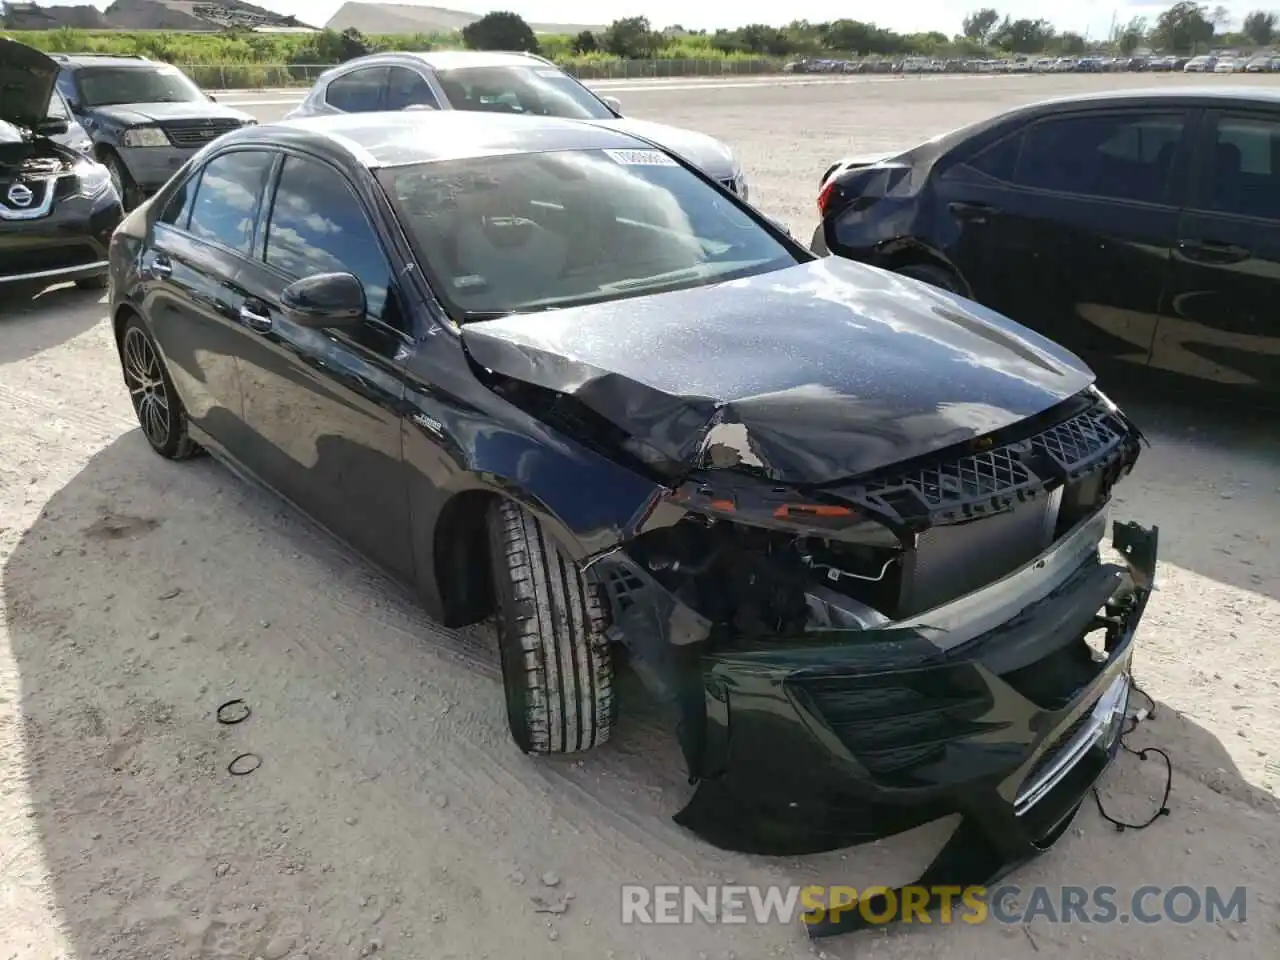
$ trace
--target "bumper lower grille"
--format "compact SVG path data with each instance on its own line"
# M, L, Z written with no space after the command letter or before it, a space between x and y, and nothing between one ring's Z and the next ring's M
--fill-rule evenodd
M924 670L917 675L901 674L891 686L877 678L865 681L848 678L808 679L795 683L796 693L870 773L889 782L926 764L944 760L949 745L991 730L993 724L981 720L991 709L989 690L957 673L944 677L937 673Z
M163 124L163 130L175 146L186 148L203 147L221 135L237 129L242 125L237 121L230 119L217 119L215 120L181 121L171 121Z

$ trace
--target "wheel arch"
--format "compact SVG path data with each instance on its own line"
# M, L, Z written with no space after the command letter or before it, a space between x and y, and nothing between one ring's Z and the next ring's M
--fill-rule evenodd
M142 319L141 313L129 303L122 303L116 307L112 315L113 340L119 353L122 342L125 326L132 317Z
M950 259L940 251L914 238L900 238L881 244L877 249L876 266L894 272L911 265L934 266L944 270L956 277L966 296L971 296L972 289L964 275Z
M545 533L561 547L567 557L579 563L585 554L583 539L559 513L539 496L512 485L496 484L459 490L443 503L429 535L430 547L429 577L438 599L440 619L445 626L458 628L479 622L494 612L496 599L493 588L488 523L490 511L495 504L504 501L513 502L530 511L544 528Z

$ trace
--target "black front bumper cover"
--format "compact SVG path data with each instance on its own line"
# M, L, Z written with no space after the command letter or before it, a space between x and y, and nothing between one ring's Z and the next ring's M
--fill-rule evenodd
M790 856L836 849L892 835L951 814L962 814L961 825L914 886L927 888L991 884L1054 845L1118 750L1118 724L1082 750L1078 734L1100 700L1129 671L1134 635L1151 591L1158 544L1158 529L1115 523L1112 542L1125 564L1084 563L1053 592L993 629L951 650L942 650L917 629L820 633L765 650L731 652L704 657L705 727L681 738L699 743L697 792L675 820L720 848L767 855ZM829 936L864 926L866 916L883 916L885 904L868 901L866 910L852 909L807 925L811 937ZM1090 655L1083 636L1096 630L1105 633L1105 651ZM1050 767L1057 768L1050 787L1031 800L1027 784L1044 780Z

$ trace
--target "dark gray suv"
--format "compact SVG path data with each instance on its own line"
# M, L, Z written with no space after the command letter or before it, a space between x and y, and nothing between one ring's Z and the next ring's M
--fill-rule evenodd
M136 206L144 197L161 187L197 150L223 134L255 122L248 114L218 104L175 66L142 58L83 54L53 55L60 68L56 86L93 142L93 153L110 171L126 209Z

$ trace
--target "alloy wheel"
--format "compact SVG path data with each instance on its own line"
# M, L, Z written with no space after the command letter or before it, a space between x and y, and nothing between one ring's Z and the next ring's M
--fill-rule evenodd
M159 359L152 344L140 329L133 327L126 332L123 348L124 375L141 428L151 445L161 450L169 441L171 432L171 406Z

